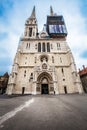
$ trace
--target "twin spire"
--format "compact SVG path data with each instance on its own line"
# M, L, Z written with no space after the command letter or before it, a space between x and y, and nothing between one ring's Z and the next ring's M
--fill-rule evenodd
M50 7L50 15L53 16L54 14L52 7L51 5Z
M34 5L30 18L36 18L35 7Z
M35 7L34 5L30 18L36 18ZM53 16L54 14L52 6L50 6L50 16Z

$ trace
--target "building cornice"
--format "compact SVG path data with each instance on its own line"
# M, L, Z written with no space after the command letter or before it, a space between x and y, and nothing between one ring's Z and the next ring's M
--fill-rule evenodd
M21 38L21 41L66 41L66 38Z

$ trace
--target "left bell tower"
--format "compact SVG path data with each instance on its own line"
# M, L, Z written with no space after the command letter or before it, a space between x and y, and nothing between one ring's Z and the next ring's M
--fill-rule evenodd
M30 39L35 38L36 38L38 33L37 21L36 16L35 9L35 5L32 11L31 16L26 20L25 25L24 37L27 38L32 38Z

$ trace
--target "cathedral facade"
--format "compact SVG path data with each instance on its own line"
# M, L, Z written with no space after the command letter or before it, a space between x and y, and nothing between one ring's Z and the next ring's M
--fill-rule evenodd
M24 35L22 37L18 46L17 52L15 56L11 74L10 75L8 83L7 92L5 92L9 95L14 94L55 94L76 93L81 93L83 92L81 82L79 76L77 72L76 67L72 53L67 43L67 30L65 24L64 19L62 15L55 15L53 11L52 7L50 7L50 14L47 18L46 24L44 26L42 31L38 33L38 28L36 16L35 11L35 7L34 7L30 17L26 20L25 25Z

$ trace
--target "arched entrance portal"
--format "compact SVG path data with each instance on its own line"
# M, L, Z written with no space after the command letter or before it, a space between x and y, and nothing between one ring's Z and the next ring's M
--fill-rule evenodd
M37 92L40 92L40 94L50 94L52 90L53 91L54 90L53 85L53 80L51 75L45 72L44 72L40 74L37 79L37 90L36 88Z

